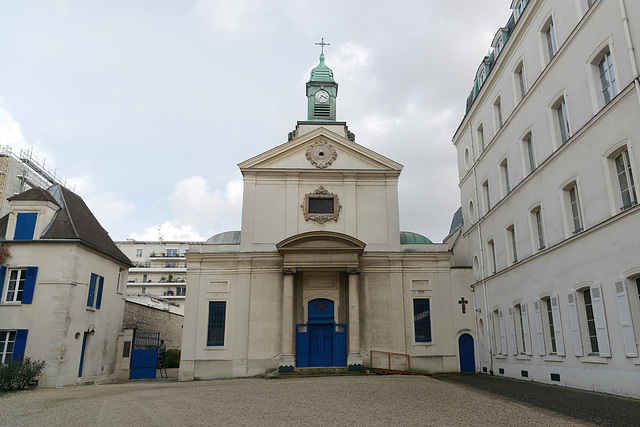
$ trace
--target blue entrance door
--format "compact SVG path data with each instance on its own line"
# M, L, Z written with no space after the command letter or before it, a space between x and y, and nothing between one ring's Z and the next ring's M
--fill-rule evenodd
M473 338L468 334L462 334L459 338L459 345L460 367L460 371L463 373L475 373L475 366L474 347Z
M325 366L333 366L333 325L309 325L309 339L310 343L309 360L309 365L312 367Z

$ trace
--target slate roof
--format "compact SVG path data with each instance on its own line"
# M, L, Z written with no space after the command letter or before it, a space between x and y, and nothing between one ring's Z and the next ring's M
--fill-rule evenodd
M450 227L449 236L459 229L459 228L463 226L463 222L462 209L461 206L455 213L452 219L452 222Z
M34 188L10 198L7 200L36 200L51 201L60 207L39 239L44 240L78 240L90 247L118 261L133 265L126 255L118 248L84 202L81 197L60 185L55 185L46 190L39 188ZM0 219L0 233L4 227L5 235L8 215Z

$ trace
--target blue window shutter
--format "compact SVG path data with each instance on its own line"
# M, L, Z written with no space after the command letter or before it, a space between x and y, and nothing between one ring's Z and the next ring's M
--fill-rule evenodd
M16 332L16 338L13 351L12 357L12 361L17 362L22 360L24 356L26 345L28 330L26 329L18 329Z
M0 266L0 298L2 298L3 286L5 281L7 268L6 266Z
M32 240L34 234L36 221L37 217L37 213L18 213L16 222L16 226L14 236L14 240Z
M87 303L87 307L93 307L94 301L96 283L97 275L93 273L92 272L89 286Z
M100 310L101 306L101 301L103 290L104 278L103 276L99 276L99 283L97 292L95 308Z
M38 267L27 267L27 271L25 281L22 297L21 304L31 304L33 299L34 292Z

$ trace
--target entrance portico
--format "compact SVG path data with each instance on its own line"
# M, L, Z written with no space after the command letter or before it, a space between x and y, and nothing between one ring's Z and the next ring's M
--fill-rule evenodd
M333 356L319 356L314 360L314 364L320 363L326 366L342 366L347 365L349 370L362 370L362 358L360 354L359 301L358 279L360 271L360 257L366 246L363 242L350 236L335 232L315 231L292 236L275 245L283 258L282 352L279 363L279 371L291 371L297 366L309 366L312 351L328 351L330 345ZM320 320L328 303L331 307L332 319ZM341 349L346 332L348 344L346 362ZM346 323L347 331L343 331ZM317 343L321 347L314 347Z

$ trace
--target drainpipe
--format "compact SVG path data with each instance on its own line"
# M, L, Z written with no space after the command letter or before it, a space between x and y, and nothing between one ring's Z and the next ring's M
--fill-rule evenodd
M626 41L631 64L635 88L638 100L640 106L640 78L638 72L638 65L635 54L633 43L631 37L628 17L626 11L625 0L619 0L619 3L622 17L622 21L625 34Z

